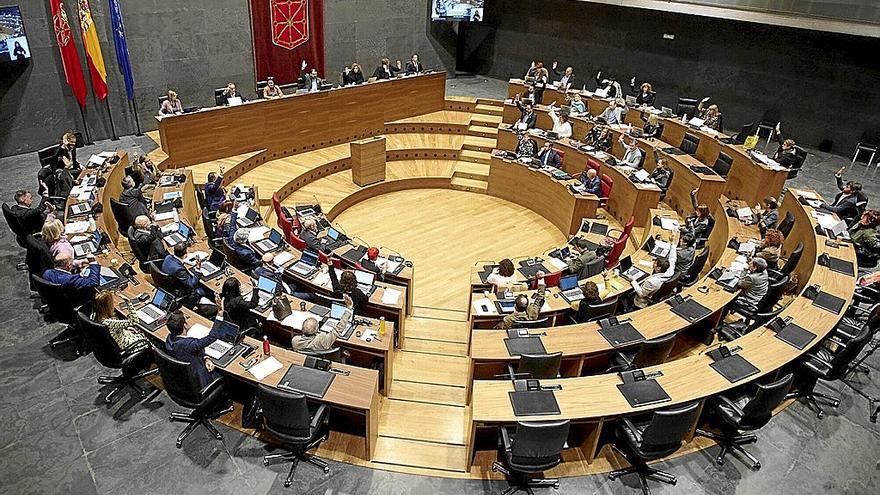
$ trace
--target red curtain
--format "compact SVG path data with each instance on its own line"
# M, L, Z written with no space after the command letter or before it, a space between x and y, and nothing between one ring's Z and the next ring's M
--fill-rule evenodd
M253 36L255 72L258 82L271 76L279 84L285 84L295 81L300 77L303 59L308 63L308 69L317 68L319 75L324 76L323 0L250 0L250 10Z

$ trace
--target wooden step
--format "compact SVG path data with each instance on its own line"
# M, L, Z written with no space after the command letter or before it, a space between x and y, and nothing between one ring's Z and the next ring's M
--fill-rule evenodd
M496 115L500 116L503 115L503 105L501 106L482 104L478 103L475 107L474 112L478 114L492 115Z
M478 114L474 114L471 119L470 125L474 126L497 127L502 121L504 117L496 115Z
M449 320L467 322L468 320L468 314L466 310L461 310L442 308L435 308L415 305L413 309L412 317L419 319L432 319Z
M435 354L427 354L410 352L404 350L396 353L394 358L393 379L395 380L442 385L465 386L468 378L470 363L469 358L457 356L443 356Z
M489 153L497 146L497 139L491 138L468 135L464 139L462 150L479 151Z
M391 389L388 396L398 400L405 400L415 402L428 402L434 404L441 404L462 406L466 404L467 400L466 388L459 386L437 385L404 381L392 380Z
M465 445L467 438L467 430L470 418L469 408L465 407L385 399L380 412L378 433L380 437L386 437L455 445Z
M414 338L408 334L405 343L405 350L414 352L461 356L465 357L468 356L468 345L465 343L460 343L421 339Z
M488 183L471 179L459 178L453 177L450 182L451 188L464 191L478 193L485 193L488 188Z
M427 318L411 317L406 320L406 333L407 339L412 338L424 340L429 340L467 344L469 342L470 334L467 321L456 321Z
M475 102L479 105L493 106L503 108L504 104L503 100L483 98L477 98Z
M453 177L459 177L484 181L488 181L489 171L489 165L483 163L467 162L457 161L453 174Z
M467 470L468 453L466 447L385 437L380 436L376 444L374 456L372 462L376 463L415 467L458 472L463 472Z
M474 136L488 138L497 139L498 133L497 127L493 127L475 126L471 125L468 129L468 136Z
M480 151L466 150L462 150L459 154L459 161L471 162L481 164L489 165L491 162L491 154L487 152Z

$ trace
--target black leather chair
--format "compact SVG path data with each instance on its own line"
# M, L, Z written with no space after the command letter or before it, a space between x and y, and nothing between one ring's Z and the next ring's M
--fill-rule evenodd
M669 356L674 346L677 333L671 333L664 336L644 341L641 345L636 348L617 352L611 356L610 361L611 367L607 370L608 373L641 368L652 366L664 363Z
M656 303L664 301L673 295L678 287L679 281L682 275L683 274L677 274L662 284L661 287L651 296L652 303Z
M692 287L700 279L700 275L707 262L710 253L708 249L704 249L694 257L694 261L690 269L686 272L682 274L679 280L679 287Z
M61 285L52 283L35 274L31 274L32 283L46 307L46 315L50 321L55 321L65 324L66 328L57 336L49 342L50 349L54 350L60 346L72 345L76 356L82 355L82 348L83 336L77 325L77 303L68 292L63 289Z
M514 328L541 328L549 326L549 318L545 317L532 320L514 320L512 326Z
M797 397L806 399L807 405L816 412L818 418L823 418L824 411L816 400L821 399L829 404L833 408L838 407L841 401L837 398L815 392L815 387L819 379L827 382L839 380L852 389L852 385L846 380L851 370L851 366L871 338L872 334L872 327L866 324L857 329L840 324L829 340L837 347L833 352L823 345L817 345L805 355L801 364L803 372L798 376L799 382L797 392L790 394L788 398Z
M132 252L137 260L142 271L149 274L149 268L148 264L149 260L149 253L144 251L139 244L133 241L135 229L134 225L129 227L126 237L130 240L130 247Z
M742 316L748 324L758 319L758 314L766 314L771 313L783 294L789 282L789 276L784 274L781 278L769 280L768 289L766 294L758 303L755 310L750 310L741 306L737 305L732 306L733 311Z
M770 421L773 411L786 397L793 383L793 375L789 373L778 380L768 384L756 384L756 389L754 393L744 393L731 397L720 395L714 398L711 405L713 411L720 421L721 433L711 432L698 428L695 434L718 441L721 449L715 460L718 465L722 465L729 450L733 449L739 452L752 462L752 469L757 470L761 467L760 462L750 453L744 449L743 445L756 442L758 437L754 434L741 434L742 431L754 431L760 429Z
M719 154L715 162L712 167L713 171L722 177L726 178L732 166L733 160L730 156L720 151Z
M215 88L214 93L215 102L215 106L224 106L227 104L227 100L224 94L226 87L221 88Z
M605 263L605 256L598 256L586 264L579 275L578 279L580 280L592 277L593 276L601 274L604 269Z
M638 475L643 493L647 495L651 493L647 485L647 477L673 486L677 482L676 477L668 473L649 467L646 462L667 457L680 449L683 441L695 423L700 410L699 403L695 402L678 407L652 412L649 419L644 421L634 420L624 417L617 422L616 440L611 447L629 463L631 467L612 471L608 476L611 481L624 475L634 473Z
M681 151L693 156L696 154L700 142L700 138L690 133L685 133L685 134L679 147Z
M128 206L120 202L113 198L110 198L111 211L117 223L118 233L124 237L128 238L129 227L132 225L132 218Z
M313 301L314 303L328 308L332 307L332 304L343 305L344 307L345 303L344 298L336 298L330 295L322 294L317 292L313 294Z
M331 470L325 461L307 452L320 444L328 438L329 408L324 404L311 409L305 396L260 384L258 388L258 397L262 410L263 428L290 450L288 453L265 455L263 461L265 467L278 460L293 462L284 484L285 487L290 487L295 470L300 460L307 462L321 468L325 474Z
M779 222L777 226L777 230L782 233L783 237L787 238L793 228L795 219L791 211L787 211L783 219Z
M679 97L676 110L676 115L681 116L686 114L690 117L695 116L697 112L697 108L699 101L696 99L683 97Z
M579 305L578 310L575 315L570 317L571 323L584 323L598 320L605 317L614 315L618 305L618 297L613 297L598 303Z
M550 422L518 422L515 429L503 426L498 429L498 462L493 463L492 470L503 474L508 477L509 487L501 493L508 495L521 491L532 493L531 488L544 487L559 488L558 479L531 479L528 475L544 472L561 463L561 455L567 439L571 423L566 420Z
M340 347L333 347L329 349L320 351L316 350L305 350L297 351L305 355L312 356L334 362L344 364L345 360L344 353Z
M42 149L38 150L38 159L40 163L41 167L50 166L50 165L54 166L56 163L56 154L59 148L60 148L60 144L54 144L49 146ZM78 139L78 144L81 141Z
M807 151L803 148L799 146L795 146L796 159L792 166L789 169L787 179L792 179L797 177L800 171L803 167L805 161L808 155Z
M519 379L552 379L558 377L562 358L562 351L554 353L546 354L522 354L515 369L512 363L508 364L509 377Z
M715 215L709 214L707 218L707 228L704 237L699 237L695 239L695 249L704 249L713 230L716 223Z
M784 276L789 276L796 267L800 260L804 249L803 243L799 241L795 248L791 253L783 266L781 270L768 269L768 274L771 279L778 279Z
M206 208L202 208L201 217L203 225L209 245L215 249L220 249L222 242L222 238L215 237L215 230L214 219L215 213L211 212Z
M26 247L24 239L25 235L17 218L12 211L11 207L5 202L2 205L2 209L3 215L10 229L15 236L16 240L20 247Z
M180 361L170 356L163 350L154 345L153 350L161 377L166 391L173 401L182 406L193 410L189 414L175 412L171 413L169 420L190 423L176 439L176 447L180 448L183 442L199 425L203 426L218 440L222 440L223 436L209 421L215 419L234 410L231 403L220 408L222 402L228 402L223 392L223 383L221 378L215 379L202 388L198 376L190 363Z
M142 399L148 395L148 390L141 387L136 381L158 373L158 369L147 369L151 361L151 354L149 345L145 342L143 346L124 354L105 325L96 322L79 311L77 315L79 328L95 357L104 367L121 370L122 374L118 376L99 376L96 381L100 384L115 384L116 386L102 398L106 404L111 404L115 395L126 387L130 387L139 393Z
M777 317L785 308L781 307L777 307L768 311L755 313L753 318L749 320L741 320L730 323L722 323L717 330L720 339L726 342L732 341L745 335Z

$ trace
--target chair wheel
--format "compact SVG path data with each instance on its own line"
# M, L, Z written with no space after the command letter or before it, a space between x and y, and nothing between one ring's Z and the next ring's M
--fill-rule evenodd
M180 441L176 441L176 446L177 448L181 448L182 444L182 442Z
M173 422L173 416L169 416L168 418L169 422Z
M217 433L215 436L215 437L217 440L221 440L223 439L223 435L221 433Z
M756 471L761 469L761 465L760 462L756 462L754 465L754 470L756 470Z
M716 457L716 464L719 465L719 466L724 464L724 459L722 457L718 457L717 459Z
M832 403L832 407L836 408L840 405L840 401L838 400L836 400Z
M265 466L269 466L269 461L265 459L263 461L263 465Z
M555 489L559 489L560 484L561 483L557 482L553 484L553 488Z
M328 466L329 467L324 467L323 470L325 474L329 473L330 471L330 467Z
M112 400L108 397L105 397L104 400L105 404L111 404Z
M284 482L284 486L287 488L289 488L291 485L291 481L287 480Z
M612 474L609 474L608 476L609 480L613 480L612 481L616 479L616 475Z
M824 415L824 413L823 411L819 411L817 414L817 418L819 419L823 419Z

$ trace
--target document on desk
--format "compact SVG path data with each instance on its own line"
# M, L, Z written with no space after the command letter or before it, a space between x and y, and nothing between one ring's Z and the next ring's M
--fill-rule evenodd
M76 221L70 222L65 225L65 233L69 235L72 234L76 234L86 232L88 231L90 226L88 220L84 220L80 221Z
M373 329L367 329L362 332L360 337L357 337L366 342L369 340L375 339L378 335L378 334L377 330Z
M678 231L680 227L679 222L675 219L667 218L662 216L660 219L661 224L661 228L668 231Z
M93 164L99 166L104 164L105 160L105 158L98 155L92 155L89 159L89 164Z
M292 253L287 251L282 251L276 255L273 259L273 263L276 267L280 267L284 266L287 262L291 261L294 257Z
M331 280L329 274L330 273L318 272L311 281L315 285L326 288L331 286Z
M248 369L248 372L252 374L257 380L262 380L264 379L276 371L280 370L284 366L275 358L270 356L257 364Z
M737 216L739 220L753 220L754 214L750 207L744 207L736 210Z
M392 261L387 258L382 257L378 257L376 261L377 266L385 266L387 272L392 273L396 273L397 269L400 266L401 262Z
M198 339L203 338L209 335L211 329L205 326L198 323L192 324L187 333L187 337L195 338Z
M385 287L381 299L381 303L389 305L397 305L401 294L401 291Z
M269 232L270 228L266 226L257 226L250 228L248 235L248 241L252 243L257 242L265 238Z
M560 259L554 257L550 257L544 261L551 265L556 271L567 268L567 263Z
M281 322L282 325L287 326L293 328L297 330L301 330L304 322L309 318L315 318L315 314L307 311L294 311ZM274 319L274 315L270 315L270 318L266 319Z
M497 313L495 306L490 299L485 297L473 301L472 305L475 313L480 316L491 315L496 315Z
M798 190L797 194L801 197L805 198L809 200L818 200L819 198L816 194L811 191Z
M105 158L109 158L113 157L116 153L113 151L103 151L98 154L98 156Z
M638 264L645 267L649 268L653 268L653 261L651 260L645 260L643 259L638 261Z
M154 216L156 221L161 221L172 220L175 222L179 222L179 218L176 208L169 211L162 213L158 213Z

